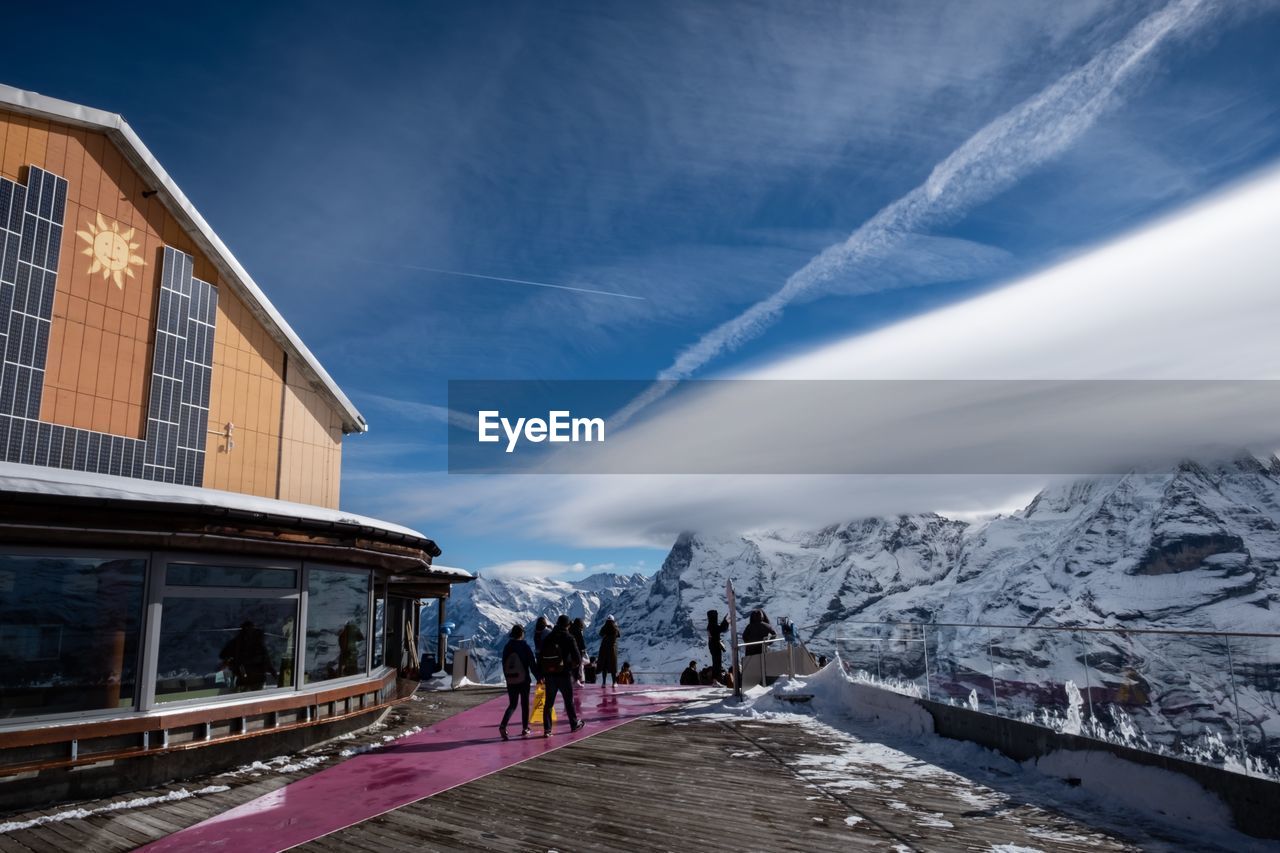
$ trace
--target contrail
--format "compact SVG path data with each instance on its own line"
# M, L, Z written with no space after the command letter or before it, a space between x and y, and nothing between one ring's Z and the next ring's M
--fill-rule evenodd
M373 394L365 394L362 398L409 418L431 422L439 422L475 433L477 427L477 416L438 405L406 400Z
M621 426L638 412L667 394L678 380L685 379L719 355L735 349L773 324L788 304L852 268L869 255L879 255L911 233L954 220L975 205L993 197L1078 139L1114 101L1117 88L1141 69L1160 44L1172 36L1192 32L1206 22L1217 5L1209 0L1176 0L1140 21L1124 38L1034 96L987 124L933 169L927 180L874 215L842 242L830 246L790 276L779 290L717 327L679 354L671 366L659 373L656 382L610 419L611 427Z
M518 279L421 266L402 265L406 268L426 271L435 273L496 281L507 282L595 295L609 296L635 300L646 300L646 297L618 292Z
M535 281L509 277L505 277L417 265L377 261L360 258L351 258L359 262L388 267L479 279L519 284L530 286L560 290L593 295L607 296L634 300L647 301L646 297L619 292Z

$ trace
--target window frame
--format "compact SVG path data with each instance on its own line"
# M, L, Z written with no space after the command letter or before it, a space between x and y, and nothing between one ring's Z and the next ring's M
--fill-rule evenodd
M137 707L144 712L220 704L292 692L299 689L299 668L296 662L300 636L305 636L305 592L304 563L299 560L182 551L178 552L154 552L147 585L152 592L147 601L149 628L143 648L146 665L146 677ZM158 701L156 697L161 624L163 619L163 602L166 597L201 599L247 598L269 600L295 600L294 683L261 690L169 701ZM166 578L169 565L176 564L294 570L300 587L185 586L168 584Z
M372 639L374 619L374 594L378 585L378 575L374 569L340 565L321 561L304 561L301 585L303 615L300 621L299 644L300 664L295 666L295 675L298 690L313 689L320 685L329 686L342 686L368 679L376 674L371 665L373 644ZM307 663L306 656L307 608L309 604L310 575L313 569L363 575L367 578L365 631L367 639L362 673L309 682L305 681Z
M134 662L135 682L130 704L119 707L0 717L0 732L28 729L34 724L55 724L198 707L214 707L321 688L342 687L385 675L396 668L386 663L390 602L389 574L372 567L349 566L321 561L205 552L132 549L0 544L0 556L112 560L140 560L143 564L143 578L138 619L138 647ZM292 683L250 692L158 702L155 696L165 597L196 599L247 598L295 601L294 675ZM312 568L363 576L367 579L365 628L367 638L362 672L309 683L305 682L310 575ZM296 571L297 584L294 588L168 585L166 578L168 567L173 563L266 569L288 569ZM387 604L382 633L383 662L376 667L373 662L376 601L380 598Z
M31 722L46 722L53 723L86 719L108 718L138 711L147 680L145 667L147 646L151 572L153 552L142 550L74 547L70 548L56 548L48 546L13 546L0 544L0 555L22 557L128 559L140 559L144 562L141 608L138 614L139 624L137 656L135 660L135 682L131 705L112 708L18 715L0 718L0 731L30 728Z

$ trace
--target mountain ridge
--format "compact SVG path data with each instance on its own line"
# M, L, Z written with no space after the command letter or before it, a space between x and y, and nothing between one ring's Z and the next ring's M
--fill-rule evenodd
M595 592L539 581L544 594L522 593L531 606L510 616L565 613L588 620L613 614L623 630L619 656L668 680L690 659L706 662L705 612L713 608L725 613L725 581L733 581L741 616L756 606L794 621L811 647L862 666L868 658L867 623L952 623L1277 632L1280 624L1280 459L1240 455L1222 462L1186 461L1164 470L1067 481L1047 486L1019 511L972 523L927 513L856 519L811 530L780 530L734 535L681 533L656 574ZM1085 642L1055 642L1048 631L999 637L994 655L976 628L935 635L938 655L951 648L954 659L935 662L966 674L957 684L982 687L977 674L989 670L1001 681L1085 682L1104 692L1128 689L1137 681L1159 711L1159 734L1169 739L1192 736L1206 725L1225 725L1227 699L1219 644L1178 640L1171 652L1154 641L1093 634ZM1238 691L1242 714L1261 747L1280 748L1276 685L1280 675L1280 643L1256 655L1241 642ZM588 629L588 647L596 648L594 626Z

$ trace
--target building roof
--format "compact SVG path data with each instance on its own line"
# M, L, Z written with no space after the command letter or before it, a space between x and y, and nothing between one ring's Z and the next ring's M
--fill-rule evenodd
M215 265L223 279L291 358L292 363L299 365L316 390L326 397L342 417L344 432L365 432L369 427L364 418L255 282L147 148L121 115L88 107L0 84L0 108L23 114L104 133L122 152L130 164L156 191L156 196Z
M166 510L182 508L205 515L228 515L311 527L322 526L352 534L366 534L381 540L424 550L429 554L439 554L436 544L416 530L366 516L321 507L199 487L161 483L140 479L5 462L0 462L0 500L7 495L25 499L56 498L79 502L94 501L143 505ZM429 569L431 576L448 578L452 582L465 582L473 578L466 570L432 564Z

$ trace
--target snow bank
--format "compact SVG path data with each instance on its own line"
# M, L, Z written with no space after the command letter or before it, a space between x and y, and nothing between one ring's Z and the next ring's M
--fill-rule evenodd
M1190 778L1168 770L1136 764L1106 752L1094 750L1086 751L1060 750L1026 762L1023 766L1057 778L1078 780L1082 788L1100 797L1124 803L1133 808L1167 817L1181 824L1208 827L1228 827L1234 825L1229 809L1220 799Z
M845 675L838 659L813 676L780 680L771 687L747 691L742 702L727 699L685 709L687 715L713 719L744 718L805 727L821 737L833 752L798 756L787 763L818 788L839 794L854 789L873 789L890 796L902 783L890 777L916 780L928 786L945 788L978 811L996 809L1006 802L1050 802L1081 815L1092 826L1143 833L1150 826L1159 838L1168 831L1202 847L1237 851L1273 849L1268 843L1236 831L1227 805L1192 779L1171 771L1135 764L1103 751L1061 751L1021 764L975 743L936 736L931 715L909 697L861 683ZM941 827L944 815L903 807L919 826ZM1007 845L995 848L1012 852L1033 849ZM730 756L737 760L752 760L749 751ZM1028 828L1033 835L1047 830Z
M769 690L763 691L755 701L757 709L797 711L805 707L793 699L811 696L808 704L820 718L852 721L888 729L908 735L933 734L933 717L910 697L855 681L846 677L838 657L815 674L804 677L779 679ZM760 703L765 696L771 697L764 707Z
M418 691L435 691L448 690L452 689L452 684L451 677L443 671L440 671L422 680L419 685Z

